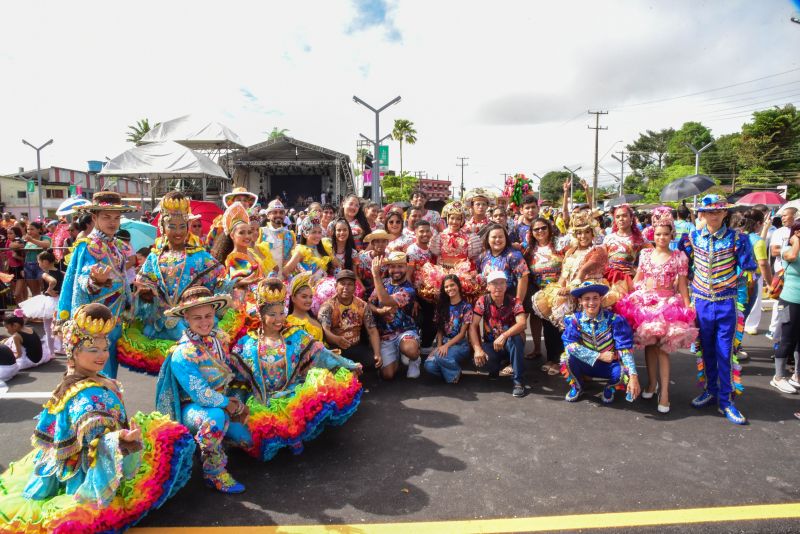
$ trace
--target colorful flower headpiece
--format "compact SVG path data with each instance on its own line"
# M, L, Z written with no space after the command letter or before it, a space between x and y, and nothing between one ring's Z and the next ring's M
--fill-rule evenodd
M715 194L710 194L703 197L697 209L698 212L721 210L729 210L732 206L727 201L725 197Z
M311 271L303 271L292 278L290 285L290 295L294 295L301 289L305 287L311 287L310 282L312 275Z
M523 200L526 196L533 192L533 186L532 181L523 174L517 174L512 177L507 177L502 195L510 200L509 209L515 212L522 206Z
M652 227L661 226L668 226L674 230L674 221L671 208L664 206L660 206L653 209L652 214Z
M256 290L256 303L258 308L268 304L284 303L286 296L286 287L280 279L276 278L268 278L260 281Z
M102 308L106 310L108 309L100 304L95 303L80 306L74 314L72 319L66 321L62 327L64 345L64 349L68 359L72 359L75 348L85 341L91 340L97 336L106 336L113 330L116 325L116 318L112 316L108 319L103 319L99 317L93 317L91 312L95 312Z
M250 224L250 219L246 209L242 203L237 201L232 204L227 208L222 217L222 227L225 234L230 235L236 225L241 223Z
M307 236L315 226L320 226L320 216L319 212L315 211L311 211L306 218L305 218L300 226L300 231L302 235Z

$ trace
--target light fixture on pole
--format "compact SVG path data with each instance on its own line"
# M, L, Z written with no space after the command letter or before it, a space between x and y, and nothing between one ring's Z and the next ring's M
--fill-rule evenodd
M699 168L700 154L714 144L714 141L712 140L700 149L696 149L692 144L688 143L689 142L683 144L690 149L695 155L695 175L699 175ZM693 201L693 206L696 207L697 196L695 194Z
M53 143L53 139L48 140L48 141L39 147L37 147L23 139L22 142L35 150L37 155L37 177L38 187L39 209L39 220L43 222L44 220L43 211L42 188L41 166L40 161L40 151L52 143Z
M375 157L378 161L378 172L373 174L372 187L372 201L380 205L381 203L380 178L379 147L381 142L391 135L380 137L380 113L390 106L400 102L402 97L398 96L381 107L376 109L355 95L353 97L354 102L363 105L375 114L375 130L374 145ZM362 137L367 137L362 135Z

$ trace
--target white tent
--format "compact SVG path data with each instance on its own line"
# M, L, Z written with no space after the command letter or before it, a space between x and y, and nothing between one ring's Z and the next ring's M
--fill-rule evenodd
M244 148L243 142L237 134L224 125L213 121L208 121L191 115L187 115L158 124L141 138L142 144L166 141L174 141L195 150L214 150Z
M164 177L212 177L228 179L223 169L209 158L173 141L164 141L146 144L132 148L110 160L106 163L99 175L108 176L149 178Z

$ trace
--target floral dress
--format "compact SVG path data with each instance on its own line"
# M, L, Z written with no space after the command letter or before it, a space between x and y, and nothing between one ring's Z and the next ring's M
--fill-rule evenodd
M471 301L483 292L484 286L479 280L475 271L475 263L478 259L482 251L482 245L480 239L476 234L461 230L453 231L448 227L444 231L433 236L430 245L430 249L433 255L437 257L437 264L426 263L422 267L421 278L422 282L420 296L427 301L436 303L440 290L442 281L447 274L455 274L460 280L464 297Z

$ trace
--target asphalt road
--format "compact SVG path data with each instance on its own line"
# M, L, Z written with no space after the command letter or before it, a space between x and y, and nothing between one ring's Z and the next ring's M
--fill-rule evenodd
M204 487L196 465L193 479L178 495L140 523L140 527L390 523L395 522L525 517L800 502L797 470L798 422L792 414L800 409L800 395L782 395L768 385L773 371L770 343L762 336L745 338L745 346L751 357L742 374L746 392L736 403L751 422L742 428L731 424L712 408L696 411L688 403L696 393L694 358L685 352L672 357L671 413L658 415L655 400L627 403L621 394L611 407L599 403L599 385L575 405L562 400L567 388L562 377L547 377L538 370L540 362L528 362L528 396L512 399L510 378L490 382L485 375L466 373L458 386L445 385L426 375L417 380L379 381L374 371L364 375L365 392L359 410L344 427L327 430L297 457L285 450L265 465L235 450L230 455L229 469L248 489L243 495L225 496ZM1 467L28 452L33 420L45 399L0 399ZM11 393L47 392L57 384L65 365L61 360L16 376L9 384ZM121 370L129 412L153 410L155 379ZM800 532L797 521L779 520L702 525L709 532ZM631 532L696 532L698 525L625 529ZM640 372L644 377L643 356L637 353Z

